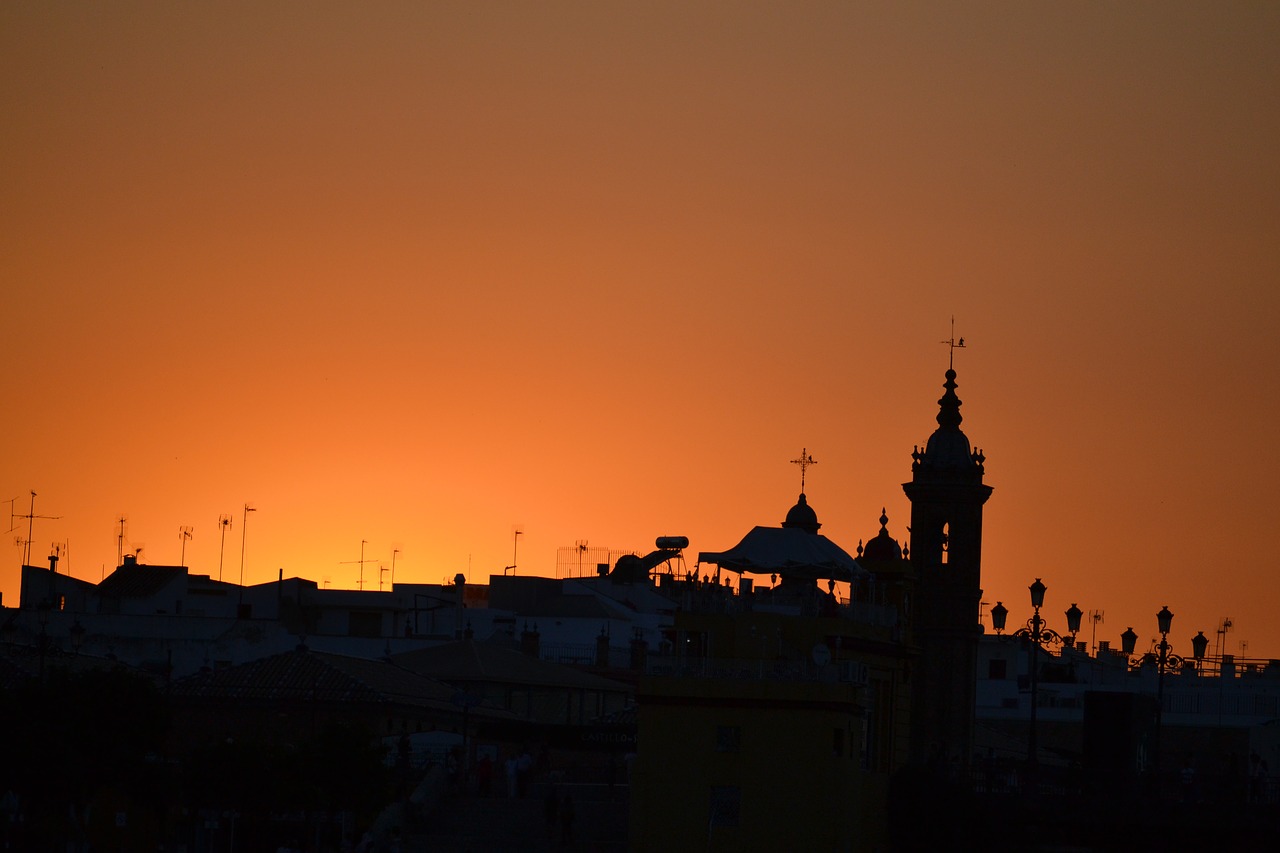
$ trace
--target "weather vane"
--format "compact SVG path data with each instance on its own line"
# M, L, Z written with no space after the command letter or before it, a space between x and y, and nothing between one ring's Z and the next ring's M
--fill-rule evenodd
M965 348L965 341L963 337L956 339L954 329L954 315L951 318L951 337L947 340L940 342L949 346L949 369L953 369L954 365L954 350L957 348Z
M815 459L807 453L807 449L802 447L802 452L799 458L791 460L791 464L796 464L800 466L802 478L801 491L804 494L805 486L805 475L807 468L811 465L817 464Z

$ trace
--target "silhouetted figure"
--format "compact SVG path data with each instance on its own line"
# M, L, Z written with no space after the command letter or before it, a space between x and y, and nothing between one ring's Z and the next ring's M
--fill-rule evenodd
M477 782L477 789L479 797L489 797L491 793L492 780L494 769L494 764L491 756L486 753L481 758L477 766L476 772Z
M517 797L518 765L517 759L514 755L510 755L507 759L504 765L504 770L507 786L507 794L509 798L513 798Z
M516 761L517 783L517 792L520 797L525 797L528 792L533 766L533 757L526 748L521 754Z

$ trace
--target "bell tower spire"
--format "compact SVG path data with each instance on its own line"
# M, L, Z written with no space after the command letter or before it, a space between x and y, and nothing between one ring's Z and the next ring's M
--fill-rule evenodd
M918 445L912 452L912 480L902 486L911 503L910 556L917 592L912 631L921 655L913 682L912 757L921 762L940 753L967 763L972 755L976 663L979 621L981 545L983 508L993 489L984 483L985 455L973 450L960 426L962 419L953 362L950 358L936 419L938 426L922 450ZM953 339L949 343L951 357L959 346Z

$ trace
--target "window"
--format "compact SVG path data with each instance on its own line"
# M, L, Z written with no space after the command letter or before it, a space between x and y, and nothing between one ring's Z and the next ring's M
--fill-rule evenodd
M717 726L716 737L716 752L739 752L741 741L741 730L739 726L731 726L722 725Z
M843 729L838 727L833 729L832 753L833 757L842 757L844 753L845 733Z
M988 663L988 679L993 680L1005 680L1007 677L1007 660L1003 659L991 659Z
M741 803L741 792L738 786L713 786L711 790L710 803L710 826L715 827L737 827L739 823Z
M381 636L382 616L381 612L349 612L348 636L374 638Z

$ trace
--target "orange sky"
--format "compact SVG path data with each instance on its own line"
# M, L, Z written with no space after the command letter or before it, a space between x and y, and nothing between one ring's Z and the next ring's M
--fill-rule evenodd
M181 525L194 526L187 565L217 575L219 513L235 514L223 576L238 575L242 505L250 503L245 580L298 575L354 588L361 541L386 564L398 546L396 580L437 582L462 570L478 581L509 563L517 524L521 573L553 574L556 548L575 543L646 550L658 534L689 535L693 552L729 548L754 524L778 524L797 495L800 448L815 455L807 490L827 535L852 552L887 506L892 534L905 538L910 453L933 429L952 315L970 347L956 355L966 433L988 455L983 597L1025 620L1028 583L1044 578L1051 627L1071 602L1106 613L1099 640L1134 626L1145 648L1161 604L1174 610L1174 650L1231 615L1230 651L1280 657L1280 592L1270 545L1279 506L1280 8L1274 4L448 3L46 4L0 4L0 317L7 406L0 430L0 494L22 515L38 491L33 555L42 564L52 541L68 543L71 574L96 580L115 563L117 516L145 562L178 563ZM4 603L16 604L23 519L0 553Z

